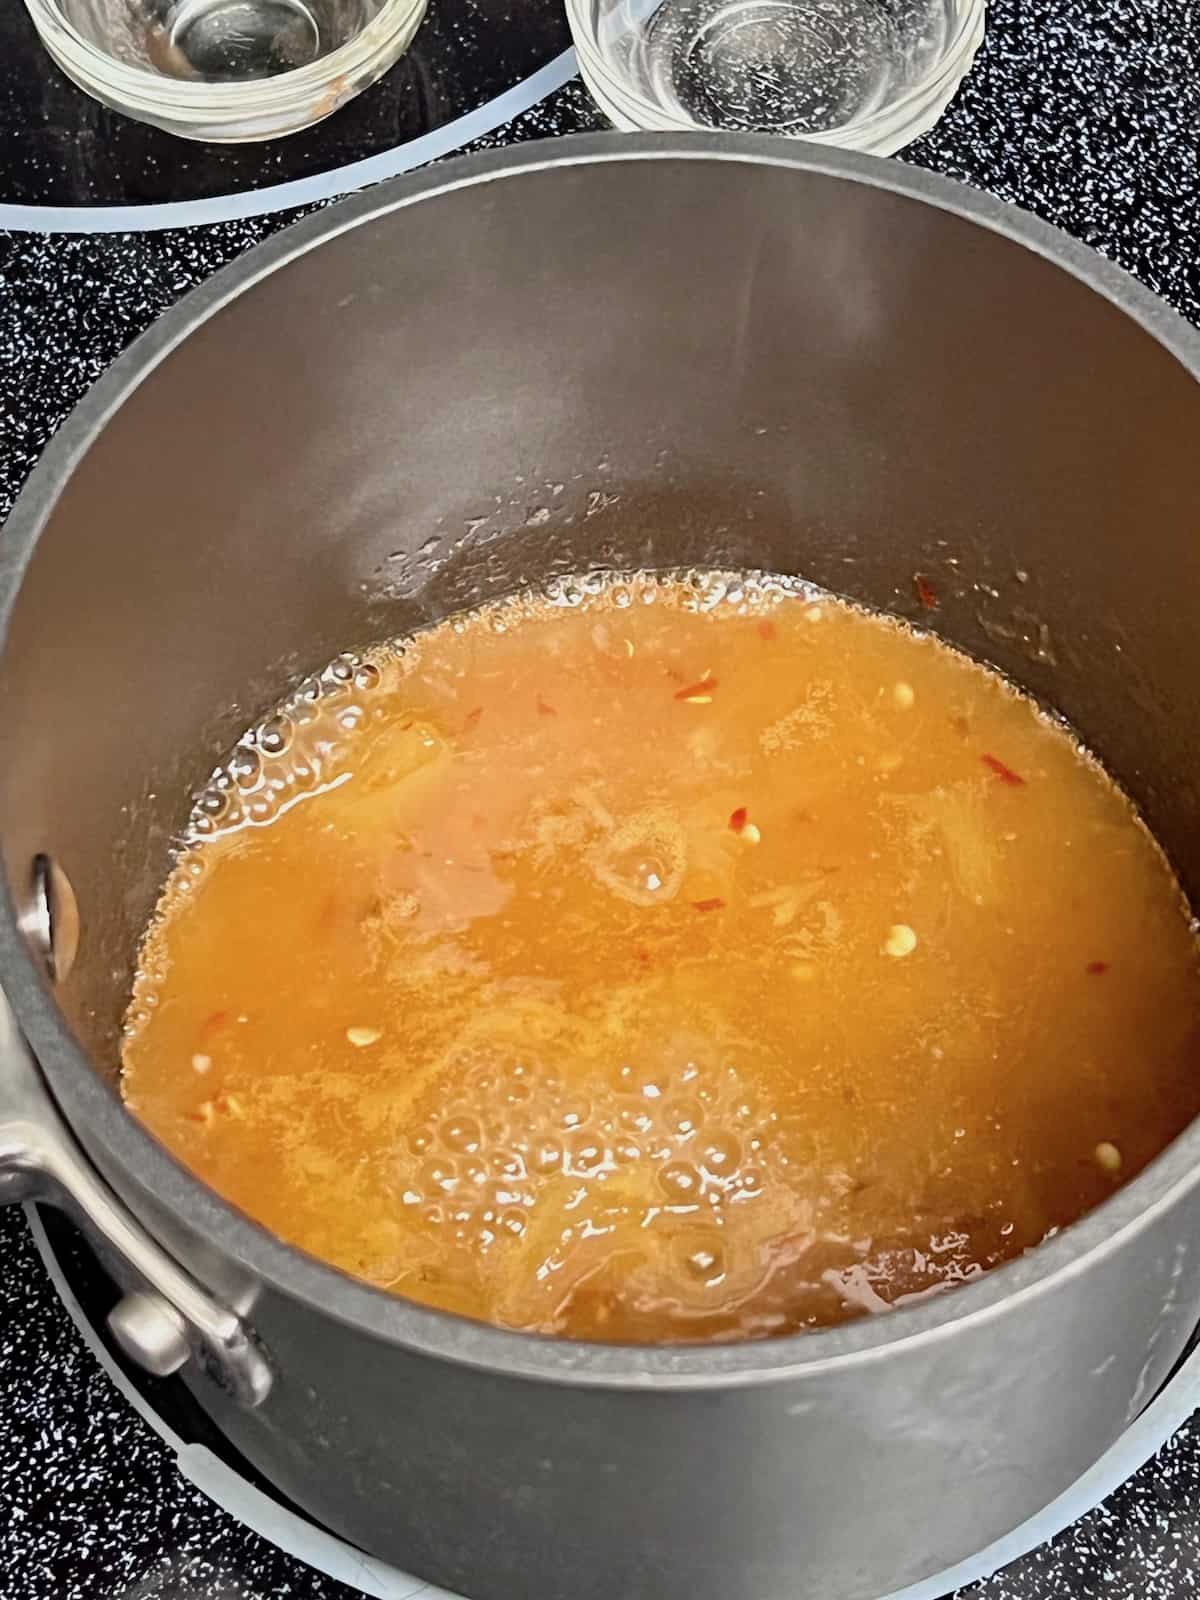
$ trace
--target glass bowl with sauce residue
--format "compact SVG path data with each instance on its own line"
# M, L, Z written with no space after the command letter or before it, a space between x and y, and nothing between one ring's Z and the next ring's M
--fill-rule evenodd
M58 66L79 87L111 109L184 138L221 143L254 142L297 132L324 119L382 76L407 49L425 12L426 0L118 0L26 0L41 41Z

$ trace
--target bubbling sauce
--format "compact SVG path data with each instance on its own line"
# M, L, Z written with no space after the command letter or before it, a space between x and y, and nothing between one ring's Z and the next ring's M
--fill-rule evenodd
M629 1343L750 1339L834 1323L971 1280L1077 1218L1150 1160L1200 1110L1198 945L1177 882L1129 802L1065 730L992 672L906 626L783 581L722 575L609 577L495 605L363 658L344 657L241 743L204 792L144 945L123 1041L124 1089L130 1108L211 1187L294 1245L393 1293L510 1328Z

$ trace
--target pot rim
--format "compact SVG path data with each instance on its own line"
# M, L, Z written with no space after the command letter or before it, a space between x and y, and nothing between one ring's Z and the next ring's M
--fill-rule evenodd
M960 1290L882 1316L752 1343L684 1346L596 1344L504 1330L393 1296L351 1277L284 1242L223 1199L173 1157L124 1107L72 1033L22 935L8 883L0 878L0 974L10 1003L69 1124L88 1128L88 1146L201 1239L277 1291L390 1344L433 1358L536 1381L618 1389L729 1388L812 1375L878 1360L899 1343L940 1341L964 1324L979 1325L1075 1276L1128 1243L1200 1180L1200 1119L1190 1125L1145 1170L1107 1201L1052 1239ZM170 308L107 369L53 436L18 497L0 542L0 651L24 572L45 524L74 468L127 397L190 333L263 278L350 229L440 195L555 168L638 161L716 161L789 168L873 188L947 212L1040 255L1123 311L1200 383L1200 332L1112 262L1025 211L949 179L898 163L762 135L689 134L591 134L469 156L395 179L297 222L237 258Z

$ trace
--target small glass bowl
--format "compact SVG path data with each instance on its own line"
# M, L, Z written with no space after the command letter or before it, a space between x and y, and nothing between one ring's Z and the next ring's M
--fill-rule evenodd
M380 77L406 50L423 16L428 0L25 0L43 44L62 71L83 90L116 111L187 139L226 143L258 141L296 132L323 119Z
M565 0L582 76L599 107L620 130L682 131L700 128L778 133L879 155L890 155L934 126L968 70L984 34L985 0Z

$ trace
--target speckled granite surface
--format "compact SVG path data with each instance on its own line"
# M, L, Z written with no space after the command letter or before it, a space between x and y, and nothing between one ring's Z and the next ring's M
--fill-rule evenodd
M971 75L940 126L906 157L1031 209L1109 255L1200 325L1200 4L1195 0L992 0L987 41ZM177 1474L172 1455L103 1376L55 1297L18 1213L0 1214L0 1600L354 1600L351 1589L317 1574L247 1533ZM80 237L0 236L0 514L8 505L54 426L126 343L195 282L289 219L272 218L176 232ZM1200 1428L1194 1421L1107 1504L1050 1545L970 1592L978 1600L1168 1600L1200 1592ZM573 84L486 143L538 137L600 125L583 92Z

